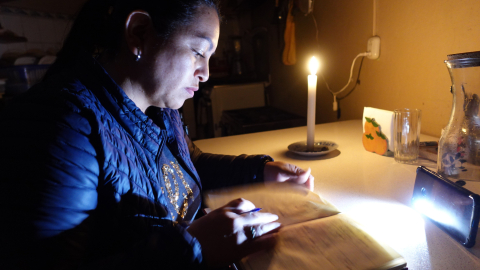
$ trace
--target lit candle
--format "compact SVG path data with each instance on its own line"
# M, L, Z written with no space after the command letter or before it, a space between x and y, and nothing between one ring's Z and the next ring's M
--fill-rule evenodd
M314 140L315 124L316 92L317 78L316 73L319 67L319 62L313 56L309 63L309 68L311 73L308 77L308 100L307 123L307 152L314 152Z

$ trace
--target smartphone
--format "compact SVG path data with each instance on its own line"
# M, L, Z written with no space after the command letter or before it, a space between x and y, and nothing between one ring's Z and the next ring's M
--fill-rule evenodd
M480 196L456 184L443 176L424 167L420 166L417 170L417 172L412 199L412 207L417 210L430 219L439 227L452 237L466 247L474 247L479 223L480 205Z

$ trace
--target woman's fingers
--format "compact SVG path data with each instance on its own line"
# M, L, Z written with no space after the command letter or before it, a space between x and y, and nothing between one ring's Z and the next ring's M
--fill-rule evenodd
M202 253L204 253L206 260L210 266L222 266L238 260L247 255L264 249L273 247L275 243L275 235L274 231L280 227L280 223L276 222L279 216L269 213L264 213L258 212L241 214L255 208L254 204L247 200L243 199L238 199L227 203L224 207L214 210L208 214L194 221L187 230L192 236L196 237L202 246Z
M296 177L292 177L292 180L297 180L295 181L300 184L304 184L308 179L310 175L311 171L311 168L308 168L306 171L300 168L297 168L296 176L297 175L296 179L294 178Z
M253 218L249 218L247 223L245 222L245 218L241 217L237 217L237 222L241 222L243 224L237 227L228 237L235 236L236 241L237 245L239 245L249 240L255 239L264 235L274 230L280 228L281 224L277 222L272 222L279 218L275 215L267 213L262 213L261 217ZM263 222L267 220L267 223Z
M314 189L314 177L311 175L310 174L305 184L310 191L313 191Z
M258 213L252 213L239 215L243 218L241 218L244 227L248 226L252 226L273 222L277 220L278 220L278 216L274 214L268 213L260 213L256 212Z
M222 208L226 217L228 217L231 221L231 231L225 235L230 235L237 234L237 243L239 244L249 239L248 234L245 234L244 230L253 227L257 233L254 235L257 237L267 233L279 227L281 223L275 222L279 219L277 215L269 213L262 213L258 212L241 214L255 208L255 205L251 202L242 198L238 198L229 202Z
M298 184L306 186L308 189L313 190L314 180L313 176L311 174L311 169L303 170L303 169L292 164L287 163L283 162L268 162L265 166L264 172L264 176L265 182L289 182Z
M221 208L228 210L229 210L238 214L244 212L249 211L255 208L255 205L251 202L247 200L242 198L238 198L238 199L233 200L228 203L223 207Z
M242 222L242 229L237 230L236 240L239 245L248 241L248 240L252 240L262 236L273 230L279 228L281 224L273 221L278 220L278 216L273 214L267 213L256 213L252 214L247 214L244 216L238 217L238 221Z
M262 224L258 226L255 227L256 233L255 237L258 237L266 234L277 229L281 226L281 224L277 222L271 222L273 223Z
M309 190L313 191L314 187L314 178L311 174L311 168L308 168L306 171L298 167L295 170L296 176L290 178L284 181L288 181L293 182L306 186Z
M250 214L244 214L240 215L232 214L237 216L231 218L234 218L233 224L233 229L232 234L239 234L239 238L237 242L241 243L248 238L248 235L245 240L244 237L242 235L246 229L252 227L256 228L260 226L268 224L278 220L278 216L270 213L254 213ZM261 229L266 233L269 227L266 227ZM279 226L271 225L275 228Z

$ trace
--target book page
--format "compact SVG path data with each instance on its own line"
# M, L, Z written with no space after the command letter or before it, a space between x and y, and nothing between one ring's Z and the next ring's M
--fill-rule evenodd
M332 269L358 270L369 269L402 269L406 264L403 258L391 248L378 242L360 228L357 223L343 214L293 225L283 228L279 232L279 241L273 250L257 253L246 258L239 264L242 269L248 270L273 269L277 270L288 269L300 269L304 270L317 269L327 270Z
M262 208L261 212L267 212L275 214L279 216L279 222L284 226L333 215L339 213L335 206L315 193L305 188L298 185L293 185L285 183L275 184L266 186L263 184L244 186L228 189L224 189L207 192L205 196L205 201L209 208L216 209L237 198L243 198L252 202L257 207Z

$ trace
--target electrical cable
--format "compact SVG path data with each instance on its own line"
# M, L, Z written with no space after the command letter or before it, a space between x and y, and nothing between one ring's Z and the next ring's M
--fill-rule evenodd
M377 1L375 0L373 0L373 36L376 36L376 9Z
M331 89L330 88L322 73L321 75L326 85L328 91L329 91L335 96L344 91L348 86L351 83L353 74L353 69L357 58L358 59L360 57L364 57L368 55L368 54L366 51L365 53L361 53L356 56L353 61L351 67L350 71L350 75L346 85L341 89L339 91L335 92Z
M363 57L367 56L371 53L369 52L364 52L359 54L354 58L350 70L350 75L346 85L341 89L335 92L331 89L330 88L325 78L321 72L320 75L322 78L325 84L328 91L332 93L334 101L333 102L333 111L337 111L338 108L337 95L345 90L350 84L352 80L353 74L353 69L355 65L356 60L360 57ZM317 37L317 46L320 47L320 45L318 39L318 28L316 20L314 15L312 11L312 15L315 26ZM348 96L356 87L356 83L354 87L347 95ZM362 64L363 62L363 58L362 59ZM346 97L346 96L342 98L342 99Z
M319 44L318 36L319 34L318 27L315 16L313 15L313 11L312 13L312 17L315 25L316 33L316 38L317 46L321 46Z
M350 75L346 85L341 89L339 91L335 92L331 89L330 88L325 78L321 72L320 74L326 86L328 91L332 93L334 99L333 104L333 110L336 111L337 111L338 107L337 99L337 95L342 92L349 86L352 81L353 73L353 69L355 65L356 60L360 57L364 57L368 55L369 54L368 52L364 52L357 55L354 59L352 63L350 71Z
M363 62L365 58L362 58L362 59L359 66L359 70L357 75L356 84L355 82L354 86L347 94L342 97L337 98L337 100L338 102L344 99L350 95L356 88L357 85L360 84L359 81L361 71L363 64Z
M353 88L344 96L340 98L336 99L338 103L337 118L338 119L340 119L341 115L341 112L340 101L344 99L350 95L356 88L357 85L360 84L360 79L359 81L361 71L363 64L364 59L363 57L360 63L359 69L356 80L356 83L355 83Z
M360 61L359 71L357 75L356 82L353 88L344 96L340 98L336 99L338 104L337 117L337 119L340 119L341 115L341 112L340 101L344 99L350 95L356 88L357 85L360 84L360 79L359 81L361 71L363 64L363 62L365 58L362 58L361 63Z

